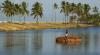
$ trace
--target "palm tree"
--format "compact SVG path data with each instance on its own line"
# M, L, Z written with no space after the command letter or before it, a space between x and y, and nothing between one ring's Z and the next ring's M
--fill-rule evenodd
M76 6L76 10L75 8L76 12L75 12L77 15L77 25L78 23L78 22L82 14L82 4L80 3L79 2Z
M98 7L94 6L96 7L93 7L93 10L94 14L92 15L92 19L90 20L92 20L94 24L99 24L100 20L99 12L98 11Z
M70 6L68 2L62 1L62 3L61 3L61 12L64 13L65 16L65 24L66 24L66 16L67 16L67 19L68 19L69 13L70 12ZM68 20L67 21L68 21ZM67 22L68 23L68 22Z
M93 8L93 12L96 14L99 14L98 9L96 6Z
M16 15L15 14L14 3L10 2L12 1L7 0L6 1L5 0L3 4L2 2L3 11L2 11L7 17L11 17L11 21L9 22L12 22L12 16ZM8 20L8 19L7 18L7 20Z
M21 16L21 13L22 13L21 5L18 4L15 4L15 13L16 15ZM19 20L20 20L20 17L19 17ZM21 21L20 22L21 22Z
M88 4L84 4L83 7L83 14L86 18L89 14L89 12L91 8L90 7Z
M90 16L89 10L90 11L91 8L89 4L83 4L82 8L82 12L81 19L79 20L84 20L86 24L87 22L88 24L89 19L88 21L88 17Z
M65 5L65 1L62 1L61 4L61 9L60 13L63 12L64 14L65 8L64 10Z
M0 4L0 11L2 7Z
M51 22L55 21L52 19L54 19L53 15L54 17L54 0L52 0L52 5L51 10L52 8L51 14L52 12L51 16L52 14L51 18Z
M36 4L33 4L32 10L32 14L30 15L35 16L33 17L37 19L36 22L38 25L38 18L41 17L42 19L43 13L43 9L42 5L38 2L34 3Z
M23 1L21 5L21 12L20 10L21 13L24 17L24 24L25 22L25 17L28 16L29 12L27 8L27 5L25 1Z
M58 5L55 3L54 3L55 15L55 24L56 22L56 9L58 9Z

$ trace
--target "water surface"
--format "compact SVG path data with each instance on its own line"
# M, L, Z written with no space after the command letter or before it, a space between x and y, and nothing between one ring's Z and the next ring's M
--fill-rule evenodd
M57 44L55 41L56 38L64 34L65 32L65 30L63 29L54 29L38 30L30 30L22 31L6 32L0 32L0 55L100 55L100 33L99 35L100 31L100 27L90 27L92 28L87 28L73 29L69 29L69 32L72 34L77 35L83 38L83 39L87 39L88 41L78 45L71 45Z

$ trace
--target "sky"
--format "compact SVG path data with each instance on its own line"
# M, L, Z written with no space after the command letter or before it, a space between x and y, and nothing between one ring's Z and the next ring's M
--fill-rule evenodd
M50 22L54 22L54 11L51 10L53 10L52 6L53 2L58 4L59 5L60 5L62 0L37 0L37 1L41 3L43 7L43 16L41 20L41 18L38 20L43 21ZM91 7L97 6L99 9L100 12L100 0L65 0L63 1L67 1L71 3L83 3L84 4L85 3L90 4ZM10 0L13 1L15 3L21 3L22 1L26 1L28 4L28 9L31 10L32 6L36 1L36 0ZM58 9L56 14L57 18L57 21L62 22L64 18L64 15L59 12L59 11ZM30 16L25 18L28 20L26 21L32 21L32 22L36 20L32 18L34 17ZM0 18L1 16L0 20L6 20L6 18L9 18L5 16L0 13ZM15 15L14 20L19 20L19 18L20 17L16 16ZM5 0L0 0L0 5L3 1ZM20 19L23 20L23 18ZM31 11L30 12L31 14Z

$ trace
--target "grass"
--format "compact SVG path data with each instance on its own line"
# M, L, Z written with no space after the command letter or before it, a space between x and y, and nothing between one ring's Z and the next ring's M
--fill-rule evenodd
M77 24L66 24L66 25L62 23L48 23L42 22L38 24L34 23L0 23L0 31L12 31L21 30L25 30L38 29L52 29L59 28L57 29L64 28L76 28L77 26ZM79 27L87 27L92 26L94 25L82 24L78 24Z

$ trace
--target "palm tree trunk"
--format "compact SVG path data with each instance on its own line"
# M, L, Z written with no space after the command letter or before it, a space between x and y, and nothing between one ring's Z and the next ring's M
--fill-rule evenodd
M65 16L65 25L66 23L66 14Z
M65 14L63 17L62 23L64 24L65 22Z
M53 18L54 12L53 3L54 5L54 0L52 0L52 17L51 22L53 22Z
M7 22L9 22L9 20L10 19L6 18Z
M19 22L21 23L20 16L19 18Z
M19 16L19 23L21 23L21 16Z
M36 24L38 24L38 18L37 16Z
M78 18L77 16L77 26L78 24L79 16Z
M12 15L11 17L11 24L12 22Z
M69 18L67 14L67 25L69 23L68 20Z
M26 20L24 16L24 24Z
M55 24L56 22L56 10L55 12Z

